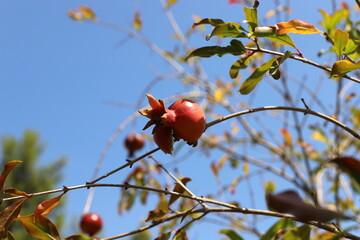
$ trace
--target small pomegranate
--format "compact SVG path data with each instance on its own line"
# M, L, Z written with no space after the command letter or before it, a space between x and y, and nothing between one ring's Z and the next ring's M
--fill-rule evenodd
M135 152L143 148L144 144L145 144L145 140L142 134L138 134L130 133L125 139L124 144L126 148L128 151L128 155L129 157L133 157Z
M97 232L101 230L102 226L102 220L99 214L93 213L88 213L83 215L82 214L80 225L81 230L90 236L90 237L97 233Z
M182 139L190 145L195 147L199 138L200 138L206 127L206 122L204 113L198 104L192 100L182 99L175 102L169 108L165 108L163 100L156 100L151 94L147 94L148 101L152 109L139 110L139 113L144 116L150 118L149 122L145 125L144 130L154 124L153 134L154 140L161 150L165 153L172 153L173 140L178 140Z

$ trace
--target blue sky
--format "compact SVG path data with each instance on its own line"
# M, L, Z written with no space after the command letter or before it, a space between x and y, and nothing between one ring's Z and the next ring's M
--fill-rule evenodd
M38 131L47 148L42 158L43 163L64 155L70 159L64 173L64 184L69 186L82 184L89 180L107 140L123 121L137 110L133 107L120 107L110 103L127 103L131 106L138 101L145 86L158 75L174 71L167 63L144 45L133 39L127 40L125 35L112 29L92 24L74 22L67 17L66 11L81 5L91 6L101 20L118 24L127 28L131 26L134 10L140 11L143 21L143 32L149 39L165 49L172 49L176 41L172 37L172 30L164 14L158 1L49 1L1 0L0 5L0 29L2 33L0 40L0 110L2 114L0 121L0 136L9 135L20 137L25 129L30 129ZM172 9L181 29L186 30L193 24L192 15L198 15L202 17L221 18L227 21L241 22L244 18L242 12L242 5L228 5L226 1L192 1L180 0ZM148 209L139 208L127 216L118 216L116 209L119 196L119 189L102 189L97 191L91 210L102 214L105 222L104 236L110 236L130 230L134 227ZM291 19L301 19L317 25L320 19L318 8L331 9L331 1L319 2L306 0L299 2L293 0L290 4L292 10ZM115 168L123 163L126 153L123 148L123 137L132 130L130 125L118 137L109 151L101 172L104 173ZM324 44L325 40L319 35L295 36L296 44L309 59L316 59L316 53ZM220 76L227 76L228 68L235 58L231 57L215 58L202 61L210 78L215 79ZM87 196L87 190L69 192L67 203L67 212L70 223L80 215ZM158 98L165 98L177 93L181 93L186 90L172 78L161 82L152 89L151 93ZM253 105L281 105L281 99L270 99L264 94ZM309 76L314 69L295 62L294 74ZM274 2L262 1L259 16L274 8ZM195 47L209 45L203 37L197 36L189 42ZM202 184L207 184L203 178L198 178L194 190L200 194ZM123 180L125 172L109 178L107 182ZM194 239L204 239L202 230L198 229L193 234ZM139 119L136 128L139 132L146 120ZM156 156L166 161L171 158L158 153ZM147 144L144 151L153 149L154 145ZM274 18L269 18L269 24L277 23ZM69 223L68 234L74 233ZM243 96L244 101L250 97ZM129 222L133 222L129 228Z

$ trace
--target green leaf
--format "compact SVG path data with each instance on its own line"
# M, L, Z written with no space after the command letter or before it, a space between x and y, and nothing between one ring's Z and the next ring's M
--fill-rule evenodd
M60 236L58 230L54 224L46 217L42 215L30 215L17 218L21 221L29 234L34 237L43 240L60 240Z
M323 17L323 22L322 20L321 24L331 37L332 36L333 36L332 34L336 28L337 24L341 22L343 20L348 16L348 10L346 9L341 9L337 11L331 15L327 13L326 12L325 10L321 9L319 9L319 10Z
M177 230L173 238L173 240L188 240L187 235L185 230L181 229L182 230Z
M153 240L168 240L170 238L171 234L171 232L167 232L165 233L164 233L160 235L156 238Z
M330 77L334 77L336 78L344 76L347 73L355 70L360 69L360 61L353 63L351 61L347 60L339 60L334 63L331 70Z
M335 30L334 45L335 51L339 57L342 56L345 51L345 49L347 45L349 39L349 35L348 33L343 31L339 29L337 29Z
M245 81L240 88L239 91L242 94L247 94L251 92L255 87L262 79L264 75L270 68L275 61L280 58L279 56L277 57L275 57L264 63L251 74Z
M7 238L6 236L5 240L16 240L14 236L11 232L7 232Z
M209 24L213 26L217 26L216 25L224 23L225 22L221 19L216 19L207 18L203 19L197 23L195 23L192 25L192 29L193 28L199 25Z
M246 21L246 22L248 25L248 27L249 31L253 32L258 25L258 21L257 10L256 8L252 8L244 7L243 10L245 15Z
M349 55L354 53L357 52L358 48L359 49L358 47L360 46L359 43L357 43L351 39L349 39L345 48L345 54Z
M245 53L245 48L240 41L236 40L231 40L231 45L224 47L216 46L212 46L202 47L195 50L188 55L185 59L186 60L192 57L203 57L205 58L210 57L216 55L220 56L220 57L226 54L239 55Z
M219 231L220 233L224 234L231 240L243 240L243 238L237 234L234 230L230 229L223 229Z
M290 230L283 236L282 240L308 240L310 239L310 235L311 229L309 225L302 225L302 226L294 228Z
M65 238L65 240L95 240L95 238L89 237L85 235L81 234L75 234L77 235L72 235Z
M246 69L249 63L249 56L244 56L246 57L241 58L238 60L231 66L229 74L232 79L236 78L240 69Z
M293 220L288 218L282 218L270 227L264 235L263 234L259 240L273 240L278 239L278 235L277 237L278 232L283 231L287 229L291 228L295 226L295 224Z
M280 44L290 46L295 48L296 49L297 49L295 44L291 38L286 34L278 35L274 34L276 35L268 36L264 37L264 38L280 43Z
M20 212L22 206L26 198L23 199L13 203L4 209L0 212L0 239L2 239L6 237L7 235L7 231L10 225L18 216Z
M280 79L281 75L281 72L279 68L282 63L292 55L293 55L293 53L289 51L286 51L284 54L284 56L279 58L278 60L274 61L269 70L269 74L276 80Z
M242 38L247 37L247 34L243 31L246 31L240 24L232 22L225 22L227 23L223 23L216 25L212 32L206 38L206 40L209 40L211 37L216 36L224 38L225 37Z

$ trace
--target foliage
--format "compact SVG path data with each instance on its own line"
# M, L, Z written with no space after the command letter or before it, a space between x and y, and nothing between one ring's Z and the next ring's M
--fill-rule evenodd
M39 143L39 137L37 133L33 131L25 131L22 137L22 139L18 140L12 137L8 136L3 137L2 142L2 163L17 163L16 167L12 165L11 172L9 175L1 175L7 178L6 179L5 186L6 186L5 193L10 196L21 195L18 191L14 191L14 189L19 189L25 193L32 193L52 189L62 180L61 169L67 160L64 158L60 158L54 161L53 163L39 167L38 166L41 154L45 147ZM39 202L44 201L49 197L46 196L41 196L33 201L25 201L21 208L21 215L27 215L34 211ZM17 221L11 229L16 239L31 239L20 225ZM50 216L56 219L56 223L60 228L62 225L64 214L60 205ZM9 205L8 202L2 204L3 208ZM12 161L14 160L20 160L21 164L18 164L19 161Z

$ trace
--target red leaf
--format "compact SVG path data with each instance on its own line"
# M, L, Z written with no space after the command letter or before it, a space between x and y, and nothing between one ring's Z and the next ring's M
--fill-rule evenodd
M54 198L47 200L46 200L39 204L35 211L34 210L34 215L44 215L48 213L56 206L57 206L61 199L61 198L64 194L64 193Z
M26 199L26 198L13 203L4 209L0 212L0 239L2 239L6 237L7 235L7 231L10 225L18 216L20 212L22 205Z
M21 163L21 161L14 160L16 161L11 161L5 164L4 168L0 176L0 191L3 190L3 189L5 185L5 180L8 175L18 163Z

